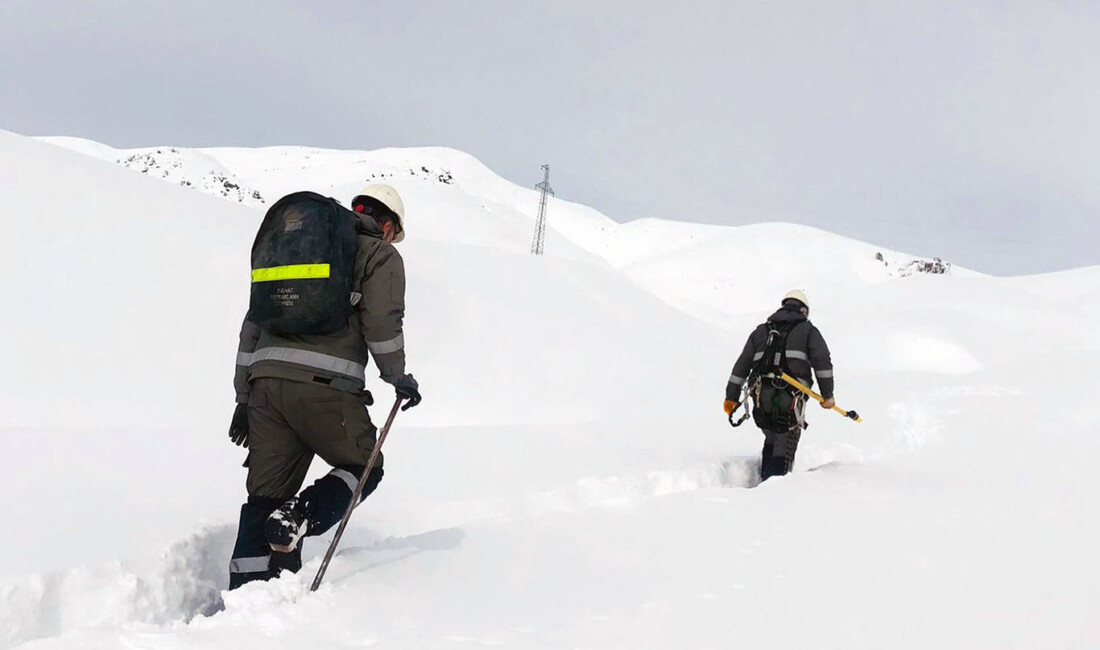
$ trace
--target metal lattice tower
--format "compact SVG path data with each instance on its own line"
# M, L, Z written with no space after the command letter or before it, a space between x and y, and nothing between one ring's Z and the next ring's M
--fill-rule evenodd
M550 166L544 163L541 167L544 173L543 181L534 186L541 191L538 212L534 236L531 248L531 253L535 255L542 255L544 250L546 219L547 195L553 196L554 194L549 182Z

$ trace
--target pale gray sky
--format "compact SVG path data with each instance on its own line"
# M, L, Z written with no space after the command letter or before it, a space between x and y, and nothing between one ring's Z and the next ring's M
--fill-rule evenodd
M1100 264L1100 3L1092 0L968 1L785 0L644 2L569 0L531 3L514 0L312 2L204 0L118 0L108 3L42 0L0 0L0 127L28 135L75 135L123 148L158 144L248 146L291 144L363 149L387 146L446 145L467 151L510 180L530 186L539 180L539 164L550 161L558 196L591 205L620 221L651 217L731 224L778 220L804 223L887 246L1003 275Z

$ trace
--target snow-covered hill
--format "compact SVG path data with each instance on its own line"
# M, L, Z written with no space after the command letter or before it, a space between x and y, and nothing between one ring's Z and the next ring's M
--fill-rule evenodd
M546 257L527 255L538 195L501 179L465 153L444 149L329 151L303 148L143 150L149 170L175 169L166 179L118 167L135 154L72 139L43 142L0 131L0 257L13 270L1 325L0 434L9 444L0 459L4 562L0 567L0 647L71 648L385 647L420 648L490 645L523 648L723 648L739 645L801 648L1096 647L1100 634L1090 612L1096 596L1092 550L1100 530L1089 510L1100 483L1092 469L1099 419L1083 394L1100 350L1088 324L1100 314L1100 267L1029 278L991 278L956 268L942 274L899 272L915 258L805 227L777 224L733 228L650 221L620 225L583 206L553 199ZM401 417L387 446L387 478L357 515L320 593L305 590L326 540L310 539L303 574L225 594L226 566L244 483L240 451L226 440L237 326L246 306L248 250L263 209L195 182L211 169L265 200L310 188L345 199L373 178L393 183L407 200L409 237L401 246L409 273L407 336L410 368L420 380L426 401ZM730 367L749 330L795 285L809 291L816 321L833 347L839 401L865 416L860 425L814 409L794 474L756 487L753 465L761 437L749 426L730 430L718 406Z
M128 150L116 150L100 143L70 137L55 137L42 140L105 160L156 178L246 205L262 205L266 202L259 192L244 186L234 174L223 167L217 161L197 150L187 150L175 147L158 147Z

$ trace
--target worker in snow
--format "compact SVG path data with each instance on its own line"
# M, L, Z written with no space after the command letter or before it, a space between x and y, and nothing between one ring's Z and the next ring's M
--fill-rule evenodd
M233 442L248 448L247 501L241 509L238 533L230 567L230 590L252 581L277 577L282 570L295 572L302 567L300 538L322 534L341 519L362 476L377 436L366 407L373 402L364 385L369 352L385 381L392 385L405 410L421 402L417 381L406 372L403 331L405 275L402 257L393 245L405 237L405 210L398 192L388 185L372 184L363 189L352 201L353 214L333 199L306 192L289 195L270 207L253 247L252 301L241 331L235 379L237 405L228 434ZM315 453L334 469L299 493ZM364 483L363 499L376 488L384 475L380 456ZM315 264L319 258L332 264Z
M805 426L804 412L805 394L779 378L782 371L812 388L811 367L820 385L823 409L835 407L833 369L829 349L819 330L808 320L809 302L802 290L792 290L783 297L780 309L752 332L734 366L727 384L723 408L729 419L741 405L743 388L753 399L752 418L765 435L760 468L762 480L787 474L792 468L801 433Z

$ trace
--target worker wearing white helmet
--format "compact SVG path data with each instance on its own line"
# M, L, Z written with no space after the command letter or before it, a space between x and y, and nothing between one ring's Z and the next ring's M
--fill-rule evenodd
M372 359L382 380L392 386L403 411L421 403L418 381L405 368L404 318L405 272L403 259L394 244L404 239L406 210L395 188L375 183L362 189L351 201L353 213L331 198L303 191L282 198L268 209L253 246L252 295L240 336L234 382L238 399L228 434L232 442L248 448L247 501L243 504L230 566L229 589L301 569L302 539L323 534L339 522L357 493L362 501L378 487L384 475L384 462L368 409L374 398L365 390L367 366ZM301 490L314 456L320 456L333 470Z
M723 409L730 418L740 405L744 388L753 399L752 418L765 434L761 466L761 479L788 473L793 465L801 432L805 425L804 413L805 395L780 378L784 372L808 387L813 387L813 376L817 377L823 399L822 408L835 407L833 369L829 349L819 330L808 319L810 301L802 290L794 289L783 296L780 308L752 332L733 368L727 384Z
M388 242L399 243L405 238L405 210L403 202L395 188L385 184L372 184L363 188L352 200L352 209L357 213L374 217L386 235Z

